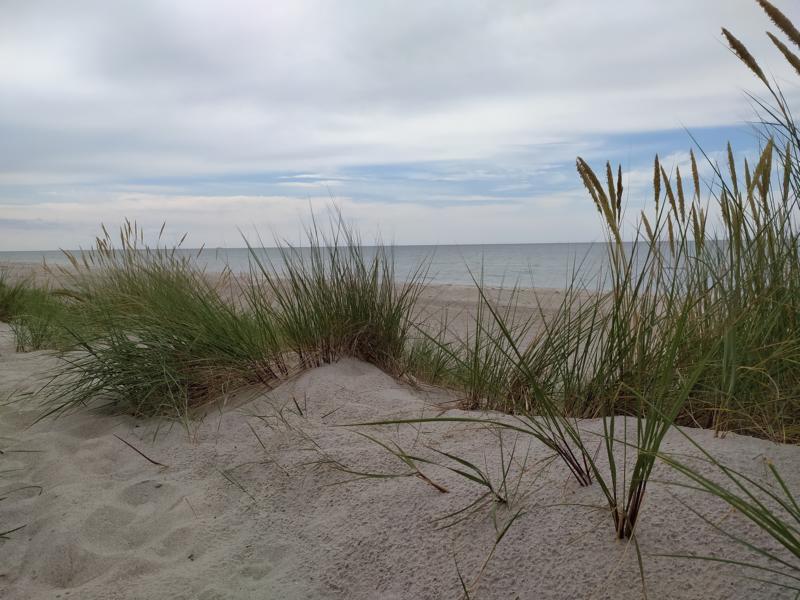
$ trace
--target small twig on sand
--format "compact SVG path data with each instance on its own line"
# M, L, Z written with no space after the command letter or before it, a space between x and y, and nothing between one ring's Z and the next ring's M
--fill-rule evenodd
M168 468L168 466L153 459L149 457L126 440L115 434L114 433L114 437L121 441L136 452L141 456L151 463L155 465L160 466L164 468Z
M438 484L430 479L420 471L418 469L415 474L416 476L433 487L441 493L449 493L449 490L443 486Z
M196 519L199 518L194 508L189 501L188 497L184 496L184 500L191 510L194 515Z

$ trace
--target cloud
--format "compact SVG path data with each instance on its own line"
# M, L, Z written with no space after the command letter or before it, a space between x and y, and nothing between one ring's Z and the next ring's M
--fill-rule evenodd
M534 199L578 190L571 164L576 154L614 158L617 149L629 152L631 167L645 161L635 136L643 132L730 126L752 115L740 87L757 87L745 69L720 44L719 26L728 26L760 57L776 57L762 31L770 25L755 5L724 0L679 0L667 4L626 0L606 3L539 1L418 3L304 0L285 2L185 0L176 2L78 0L68 3L39 0L9 0L0 27L0 203L29 206L28 211L42 216L54 199L94 222L127 206L123 192L165 193L147 186L169 187L176 198L210 195L219 198L289 194L297 201L331 188L363 206L374 206L384 228L397 210L430 202L438 207L475 203L466 198ZM469 242L471 220L463 208L446 213L454 236ZM505 224L486 217L481 237L503 242ZM569 213L552 225L564 237L574 234ZM1 247L12 247L13 229L2 226ZM781 66L782 60L765 61L764 66Z
M506 243L522 243L527 241L558 242L569 240L556 224L564 220L564 211L573 215L569 217L571 230L587 240L599 239L600 232L592 211L581 210L588 206L582 193L570 192L516 202L500 201L495 198L449 198L447 202L425 202L388 203L369 201L357 201L349 197L312 196L302 199L286 196L188 196L145 194L123 194L97 201L39 203L35 205L0 204L0 213L9 216L0 221L0 229L9 248L21 250L85 247L99 232L101 222L112 228L127 218L135 221L153 236L165 220L168 239L176 240L188 232L188 246L239 247L244 246L242 234L254 239L261 235L269 244L275 237L299 244L303 239L303 228L313 213L324 221L335 208L370 241L380 237L387 242L417 244L485 243L495 243L498 230ZM40 219L41 214L50 215L48 220Z

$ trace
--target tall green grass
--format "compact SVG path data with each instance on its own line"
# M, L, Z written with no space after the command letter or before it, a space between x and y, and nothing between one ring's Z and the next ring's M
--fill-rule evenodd
M74 350L64 355L61 370L46 388L51 414L101 400L118 410L144 416L158 414L183 418L194 409L244 385L261 382L270 385L286 370L277 331L270 323L258 320L224 297L221 287L229 282L229 273L216 282L208 277L188 258L176 253L177 247L149 247L144 244L143 232L133 224L127 222L120 231L118 246L106 231L92 249L79 256L70 256L73 268L60 270L66 285L85 318L78 328L63 323Z
M71 316L67 299L50 289L33 286L28 280L23 279L13 282L8 273L0 271L0 320L10 323L16 342L17 352L40 350L47 348L63 348L68 342L60 325Z
M728 243L710 254L709 263L717 272L713 274L698 269L699 275L709 275L708 281L695 280L695 286L710 288L710 304L715 310L697 316L718 329L722 345L710 370L716 385L710 388L713 424L717 430L730 429L742 420L758 433L776 440L798 442L799 389L798 380L800 293L800 245L798 241L798 209L800 139L788 102L776 83L771 83L745 45L724 28L722 32L735 55L767 86L768 100L755 99L761 111L761 131L767 144L752 172L746 162L744 166L744 186L737 180L732 151L728 146L728 179L723 178L719 166L714 170L722 182L719 200ZM705 469L673 456L659 455L663 461L685 477L683 485L717 498L755 525L772 546L735 532L726 522L717 523L704 516L698 506L687 507L707 523L750 551L751 559L734 561L724 556L672 555L677 557L733 564L757 574L751 577L800 594L800 513L795 492L773 464L768 463L769 480L730 469L687 436L703 457ZM800 34L790 19L767 0L756 0L790 43L800 48ZM775 35L768 32L769 39L800 76L800 58Z
M360 358L396 374L405 372L407 365L407 349L414 322L416 303L426 276L424 261L403 283L396 280L391 248L378 244L370 256L354 230L346 225L339 214L330 220L328 231L324 231L315 220L306 230L306 247L298 247L278 242L280 260L269 260L266 254L250 244L250 275L247 285L248 306L256 320L275 323L286 345L298 358L303 368L332 362L345 355Z
M374 255L368 258L356 235L340 219L331 221L330 235L323 235L316 225L308 230L308 247L280 246L281 261L272 263L263 258L265 254L251 246L250 275L238 277L229 272L216 276L206 275L193 257L158 242L153 248L144 243L144 232L133 223L124 224L116 243L106 230L89 251L69 256L71 267L59 269L61 281L82 317L81 323L60 322L73 351L64 355L61 369L46 389L52 414L101 400L113 408L144 416L160 414L181 417L239 387L257 383L269 386L297 370L335 361L342 356L355 356L401 375L407 367L407 349L416 300L425 274L422 266L404 285L396 283L390 250L380 245Z
M11 278L6 271L0 271L0 321L9 322L15 315L19 313L25 302L25 297L29 289L26 281L11 282Z
M675 418L679 424L713 427L721 435L731 430L781 441L798 441L800 432L800 280L797 194L789 189L796 166L787 151L776 161L777 147L768 140L752 172L746 161L738 176L731 152L725 175L720 168L710 203L702 199L697 163L691 152L691 184L687 185L678 169L671 177L656 158L654 165L654 203L634 224L633 242L623 242L625 217L620 179L608 165L604 183L584 160L578 158L578 171L597 207L607 234L607 270L591 294L580 285L592 275L575 271L561 303L551 315L541 314L538 333L532 336L517 333L531 324L517 323L496 304L487 311L489 292L482 292L476 334L462 344L438 335L440 351L461 374L453 378L453 368L437 370L440 382L454 383L464 390L470 406L521 413L538 411L531 389L557 403L567 416L587 417L621 414L647 416L638 396L658 396L664 368L672 369L672 382L680 382L703 365ZM714 230L708 224L709 212L719 219ZM481 323L481 314L491 314L490 324Z

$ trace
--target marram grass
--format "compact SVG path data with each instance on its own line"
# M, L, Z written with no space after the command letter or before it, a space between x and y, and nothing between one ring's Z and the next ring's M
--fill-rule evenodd
M68 342L61 325L77 315L69 306L69 300L53 290L34 286L27 280L23 279L12 282L12 278L7 272L0 272L0 320L9 323L15 336L17 352L21 352L64 347Z
M61 369L45 389L52 414L99 401L118 410L141 416L158 415L185 417L193 409L249 383L271 383L286 369L274 328L224 298L220 288L228 281L226 273L216 283L170 248L149 248L143 244L141 230L127 222L121 230L119 247L115 246L108 234L98 239L94 248L80 257L73 257L73 268L61 272L85 319L78 327L62 324L71 341L72 351L63 356Z
M274 324L280 332L282 341L299 359L301 366L308 367L332 362L343 356L353 356L375 364L395 374L404 373L407 349L414 322L416 303L426 276L424 263L403 282L397 282L391 249L379 243L367 253L356 232L346 225L339 214L330 220L328 231L324 231L314 219L306 231L306 247L296 247L278 241L280 261L273 262L250 243L250 275L246 283L248 308L257 319Z
M71 305L70 315L80 315L80 319L62 318L55 324L69 351L62 356L61 368L45 389L50 415L93 403L141 416L162 415L183 419L197 408L250 384L272 385L297 370L332 362L343 356L355 356L399 375L407 370L409 342L417 296L422 288L423 266L403 284L396 284L390 249L382 246L369 258L353 232L339 219L334 219L328 236L315 227L310 228L307 249L281 245L281 264L266 263L261 252L252 247L249 276L205 274L193 259L177 252L178 247L146 246L143 232L134 223L124 223L117 244L105 228L92 249L70 257L71 267L57 270Z

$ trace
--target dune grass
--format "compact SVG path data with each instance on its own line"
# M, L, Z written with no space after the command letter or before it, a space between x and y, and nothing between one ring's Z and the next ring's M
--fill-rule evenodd
M726 178L719 173L712 207L703 202L693 153L693 194L689 196L679 170L671 178L656 158L654 169L654 202L652 214L641 213L632 243L623 243L621 229L626 219L621 201L622 187L609 165L605 184L581 158L577 168L602 216L608 237L607 272L591 294L579 285L592 274L575 273L553 315L541 318L539 330L528 343L529 324L518 324L483 292L474 336L460 344L441 336L425 341L446 357L429 377L462 388L471 406L507 412L536 412L531 386L559 403L566 415L584 417L618 414L643 415L638 395L650 396L668 362L678 382L702 363L702 370L675 418L680 424L712 427L720 433L735 431L782 441L797 441L800 433L800 350L797 317L800 313L800 283L796 194L783 190L795 170L791 159L773 165L776 146L768 141L752 174L745 165L746 182L739 181L732 161ZM707 225L709 210L721 217L720 228L712 232ZM483 324L481 313L492 317ZM436 355L429 346L426 357Z
M302 368L333 362L342 356L353 356L372 363L394 374L404 373L407 366L407 347L414 322L416 302L426 277L425 262L402 283L396 281L391 249L379 243L368 252L354 230L346 225L338 213L331 220L326 232L314 220L306 230L306 247L297 247L277 241L281 261L270 261L264 252L248 243L251 260L246 294L249 308L256 319L275 323L281 334L283 343L298 357Z
M8 322L11 326L15 336L17 352L40 350L47 348L62 348L68 342L60 325L72 317L67 300L51 289L36 287L25 279L12 282L8 273L0 272L0 321Z
M355 235L339 218L331 221L331 236L323 235L316 226L309 229L309 248L280 247L282 262L271 264L258 249L251 247L251 268L248 276L206 275L192 257L178 252L179 246L145 245L144 232L131 222L122 226L117 244L106 230L90 250L70 257L71 267L59 269L60 279L81 321L65 319L57 323L73 351L63 355L61 368L46 389L51 415L99 400L116 409L140 416L161 415L184 418L196 408L249 384L271 385L299 369L331 362L344 355L358 357L400 375L406 367L406 351L415 303L424 275L422 267L404 284L396 285L390 250L382 246L368 259Z
M4 271L0 271L0 320L8 322L20 311L25 302L25 297L30 289L25 281L20 281L12 283L9 274Z
M141 416L158 415L185 417L193 409L249 383L271 383L286 369L274 328L225 300L221 291L229 276L224 273L219 281L212 281L187 258L176 254L176 248L148 247L143 243L143 233L134 224L126 223L121 230L119 247L106 232L91 251L72 257L73 269L62 269L64 282L85 318L79 327L61 324L70 337L73 351L63 356L61 369L45 389L52 414L100 400L118 410Z
M725 246L716 248L709 261L717 273L698 271L709 279L695 279L695 285L714 289L711 306L719 310L697 316L717 325L722 344L710 371L717 377L718 386L711 388L713 425L719 431L744 420L752 431L779 441L798 442L798 391L798 318L800 306L800 243L798 239L797 206L800 183L797 165L800 152L800 140L788 102L778 86L769 82L759 64L742 42L723 28L723 34L735 55L760 79L769 92L770 100L755 100L761 111L761 129L767 144L752 172L745 162L745 188L737 180L732 152L728 146L728 169L730 177L726 183L718 166L714 171L723 182L719 196L723 222L730 235ZM751 560L735 561L723 556L671 555L678 558L733 564L753 578L800 594L800 511L796 495L774 465L767 460L768 477L762 478L743 473L724 465L690 437L686 436L702 456L706 471L680 458L659 453L659 458L685 478L680 484L718 499L753 524L772 545L736 532L729 524L707 518L698 506L686 506L709 525L750 551ZM790 42L800 48L800 32L779 9L766 0L756 0L773 23ZM800 58L772 33L766 35L800 76Z

